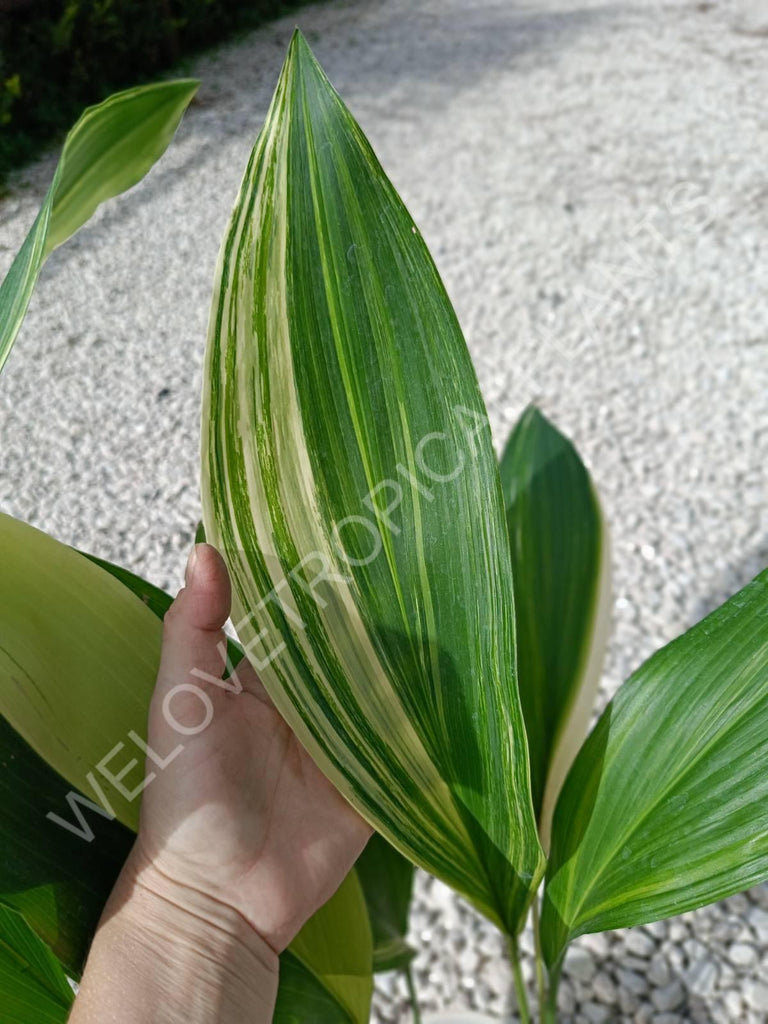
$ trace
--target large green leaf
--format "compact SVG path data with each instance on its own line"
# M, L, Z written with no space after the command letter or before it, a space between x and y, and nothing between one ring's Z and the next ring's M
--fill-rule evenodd
M136 831L140 800L129 801L95 767L121 743L111 770L117 771L135 757L137 764L122 782L130 790L140 783L142 752L133 737L145 738L147 711L159 660L163 608L171 597L115 565L104 569L71 548L13 518L0 514L0 712L6 717L0 729L0 753L4 766L0 789L0 835L4 857L0 858L0 900L22 911L37 934L49 943L73 975L79 972L97 920L131 844L131 832L98 811L103 795L119 820ZM337 1002L344 1021L359 1024L367 1020L371 991L372 942L364 898L357 878L352 874L330 901L313 916L289 949L296 962L290 971L290 993L281 997L283 1005L302 1011L302 992L306 992L308 1016L318 997Z
M484 405L458 323L423 240L359 129L298 33L293 40L266 123L249 162L220 258L209 333L203 423L203 499L206 536L223 552L233 580L235 625L274 702L322 769L368 820L405 855L452 885L509 931L517 928L543 864L531 804L526 742L516 685L511 567L501 491Z
M85 111L68 135L50 187L35 221L0 288L0 371L6 360L22 322L39 272L49 253L73 234L88 220L100 203L128 189L140 180L165 151L187 106L199 85L194 80L178 80L144 86L118 93Z
M0 1004L3 1024L64 1024L74 998L73 992L62 969L56 959L28 925L21 914L11 908L0 905Z
M356 870L364 893L373 936L373 965L375 971L386 971L406 967L417 953L406 941L414 874L414 866L378 833L374 833L356 864Z
M544 848L548 848L552 812L564 778L586 734L603 664L611 609L610 558L607 530L590 477L573 445L537 408L528 408L509 437L500 465L512 555L517 631L518 682L529 744L533 800Z
M633 926L690 910L752 886L768 875L768 570L702 622L650 658L619 690L575 760L556 807L542 921L542 936L547 963L556 964L569 940L580 933Z

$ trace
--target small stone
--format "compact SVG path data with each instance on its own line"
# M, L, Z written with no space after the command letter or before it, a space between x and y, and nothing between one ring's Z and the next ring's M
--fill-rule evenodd
M654 1005L659 1012L666 1012L671 1011L679 1007L683 1002L685 998L685 992L682 985L678 979L664 987L651 992L651 998Z
M647 1024L653 1019L653 1008L651 1004L643 1002L634 1015L634 1020L635 1024Z
M727 954L730 961L735 967L751 967L757 962L757 953L755 949L751 944L738 942L731 944L727 950Z
M659 1014L655 1014L652 1018L652 1024L681 1024L682 1019L679 1014L669 1013L663 1013Z
M656 954L652 959L647 973L647 977L650 983L656 987L663 987L669 984L672 979L672 973L668 963L662 954Z
M576 1012L577 1004L573 988L567 979L563 979L560 983L558 990L558 1008L561 1013L567 1015L571 1015Z
M591 981L595 974L596 970L595 962L589 951L580 946L572 946L568 951L566 955L564 968L565 973L578 980L587 983Z
M752 907L747 915L749 923L761 944L768 944L768 912L759 907Z
M512 983L511 972L506 962L500 959L490 959L484 968L483 972L483 976L486 982L492 991L497 994L506 995L509 990Z
M615 1018L615 1011L601 1004L592 1002L587 1002L581 1006L581 1013L584 1018L592 1024L605 1024Z
M685 956L679 945L672 945L667 952L667 958L670 965L674 972L679 972L684 968L686 960Z
M653 954L656 948L655 943L652 938L639 929L628 930L624 936L624 942L627 950L634 955L644 959L650 958Z
M600 971L595 976L592 983L592 989L595 996L598 1001L604 1004L611 1005L615 1005L617 998L617 993L615 985L608 974L604 971Z
M470 975L474 973L478 965L478 955L476 951L473 947L469 946L461 952L458 957L458 963L460 971L464 974Z
M744 997L749 1007L753 1010L763 1013L768 1013L768 984L758 981L751 981L745 984L744 991Z
M700 942L694 939L689 939L683 943L683 948L690 962L695 962L705 957L708 949Z
M724 902L730 912L739 916L746 915L750 905L746 896L742 893L738 893L726 899Z
M739 991L727 991L723 997L723 1001L730 1020L735 1021L739 1020L741 1017L743 1005L742 997Z
M625 989L620 989L618 993L619 997L619 1004L623 1018L630 1018L634 1012L639 1008L639 998Z
M617 970L617 978L620 986L636 995L644 995L648 989L645 978L641 975L635 972L622 969Z
M589 950L598 960L604 959L608 956L609 950L609 943L604 933L594 933L582 936L579 941L582 948Z
M647 974L648 964L648 960L625 953L622 956L615 952L613 958L616 962L621 964L623 968L632 971L643 974Z
M716 963L708 959L696 961L685 973L684 979L689 990L700 996L708 996L714 991L718 979L719 971Z

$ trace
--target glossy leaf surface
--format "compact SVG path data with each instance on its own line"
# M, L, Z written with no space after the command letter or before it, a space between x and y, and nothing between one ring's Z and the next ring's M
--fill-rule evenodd
M50 187L36 219L0 288L0 371L7 358L22 322L42 265L52 250L65 241L83 225L102 202L127 190L140 180L165 151L199 83L192 80L178 80L142 86L115 94L101 103L86 110L68 134Z
M526 742L516 685L511 569L501 489L484 406L459 326L424 242L357 125L298 33L292 43L264 128L251 157L220 259L210 326L204 401L203 505L206 535L223 553L233 580L236 628L271 697L323 771L372 824L403 853L452 885L508 930L516 930L543 862L531 805Z
M587 730L603 663L611 608L610 559L607 531L591 479L573 444L537 409L532 406L524 413L508 440L500 465L512 556L517 632L518 681L529 746L533 800L545 849L549 846L549 830L556 797Z
M569 939L584 932L627 927L682 913L755 885L768 875L768 570L703 621L650 658L619 690L574 762L556 808L542 919L543 946L549 965L556 963Z

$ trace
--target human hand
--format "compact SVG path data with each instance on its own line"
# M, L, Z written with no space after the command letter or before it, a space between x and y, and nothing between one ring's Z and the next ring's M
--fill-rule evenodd
M225 688L203 678L221 679L225 666L223 625L230 613L230 586L224 562L213 547L201 543L192 551L184 588L165 617L162 659L149 716L148 745L163 758L181 748L162 770L147 764L157 775L144 791L139 834L128 871L141 885L174 902L209 900L238 913L275 952L281 952L308 918L333 894L363 849L372 830L326 780L275 709L252 668L244 661ZM180 734L179 727L199 732Z
M272 1019L278 984L278 955L308 918L333 894L366 844L372 830L326 781L270 702L254 671L244 664L225 688L220 684L225 662L223 625L230 611L230 586L223 560L210 545L197 545L188 565L186 583L165 618L161 663L149 713L147 783L144 789L138 838L101 918L70 1019L71 1024L242 1024L268 1024Z

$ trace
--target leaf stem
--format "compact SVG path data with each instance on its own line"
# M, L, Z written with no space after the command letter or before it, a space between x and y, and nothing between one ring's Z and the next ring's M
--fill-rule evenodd
M404 970L406 977L407 984L412 1011L413 1024L422 1024L418 1000L413 975L411 963L408 963Z
M510 935L508 944L512 968L514 985L518 1006L521 1024L530 1024L531 1019L526 991L526 988L521 969L517 939Z
M557 1020L557 997L562 961L554 966L549 973L548 982L549 982L545 1001L542 1005L541 1014L541 1020L542 1024L556 1024Z
M532 923L534 939L536 980L539 1004L539 1012L542 1020L549 993L547 989L540 937L539 899L538 894L535 894L532 904Z

